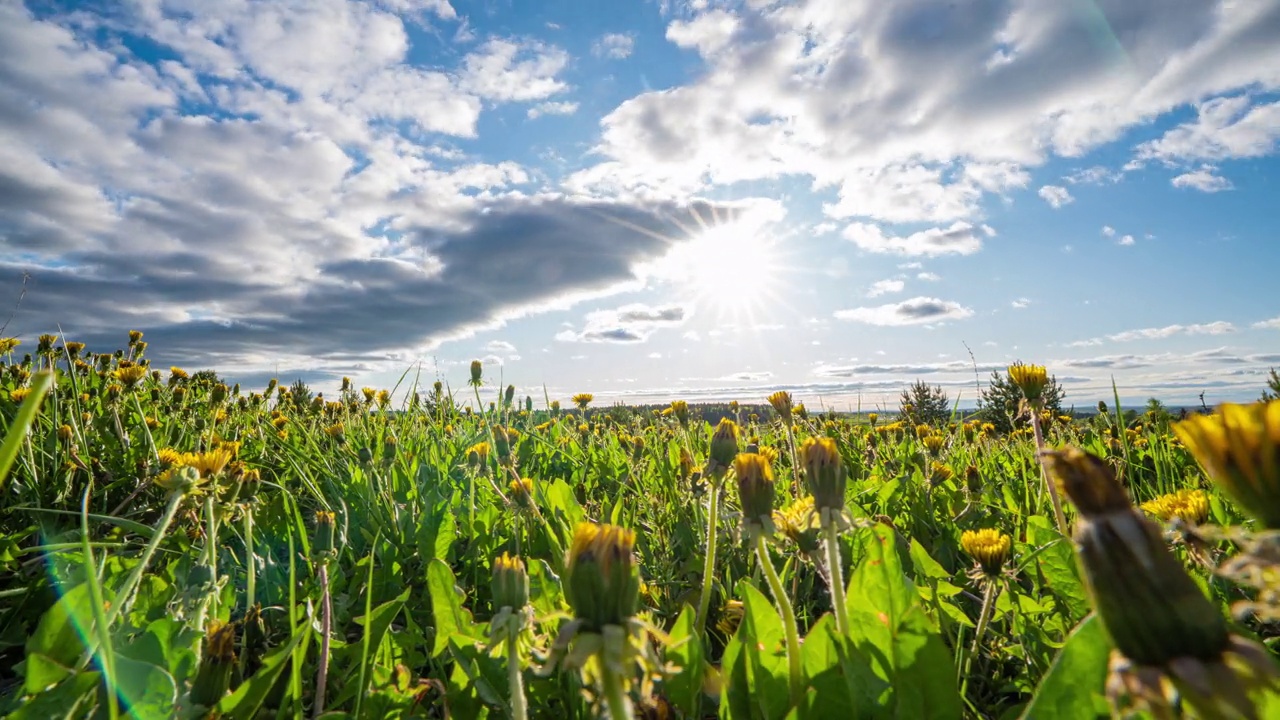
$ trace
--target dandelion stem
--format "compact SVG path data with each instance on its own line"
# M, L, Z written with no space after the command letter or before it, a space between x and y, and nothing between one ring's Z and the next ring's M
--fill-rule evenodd
M633 716L631 706L626 696L621 679L616 672L604 658L600 658L600 663L603 689L608 709L610 720L632 720Z
M769 557L764 534L756 534L756 551L759 564L762 569L782 618L786 642L789 673L789 682L791 702L793 706L798 706L803 696L804 685L798 632L794 610L777 573Z
M1037 449L1037 456L1039 460L1040 473L1054 509L1055 517L1059 529L1063 536L1070 537L1068 528L1056 487L1052 481L1045 467L1044 453L1046 449L1045 443L1039 421L1039 414L1036 407L1030 408L1032 426Z
M981 642L991 618L998 593L999 583L993 579L989 579L984 592L982 605L978 621L975 628L973 642L969 653L964 662L962 695L967 685L973 660L979 651Z
M830 585L833 610L838 633L845 637L848 633L848 622L840 554L837 523L833 519L825 524L825 540L828 569L827 579Z
M701 635L705 630L707 617L710 605L712 584L715 567L719 496L720 484L724 479L717 480L713 479L709 483L709 504L707 542L706 552L704 560L703 583L700 596L696 626L696 634Z
M515 637L507 639L507 666L511 708L513 720L527 720L527 712L521 661L518 644Z
M316 693L313 712L313 717L318 717L323 714L326 693L331 637L332 609L331 596L328 579L328 558L320 561L319 578L322 593L321 602L322 607L321 626L321 648L317 676Z

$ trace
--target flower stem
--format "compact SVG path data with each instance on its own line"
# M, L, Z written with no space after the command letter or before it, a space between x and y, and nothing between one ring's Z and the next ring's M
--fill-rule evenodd
M321 600L322 613L321 618L321 648L317 676L316 693L313 712L313 717L318 717L323 714L327 684L327 680L331 638L332 608L328 574L328 560L324 559L320 561L319 574L322 595Z
M707 546L704 560L703 583L700 596L696 625L696 634L702 635L705 629L710 604L712 583L715 566L718 516L719 494L720 484L723 480L713 480L709 484L709 499L710 505L708 517Z
M980 648L980 644L993 612L999 586L995 579L988 579L983 598L983 602L975 629L973 641L970 651L963 664L963 677L961 691L962 696L967 686L973 660Z
M848 634L848 621L837 529L837 522L830 521L825 524L825 540L828 568L828 581L830 585L833 610L838 633L844 636Z
M792 706L798 706L803 696L804 686L798 632L794 610L769 557L764 534L756 534L756 551L759 564L764 574L782 618L786 642L789 671L789 683Z
M599 664L601 671L603 689L608 709L610 720L632 720L633 716L631 706L624 691L621 678L607 660L601 656Z
M513 720L527 720L527 713L521 662L518 644L515 637L510 637L507 642L507 666L511 708Z
M1055 484L1051 481L1044 464L1045 443L1039 421L1039 414L1037 408L1031 407L1031 421L1036 444L1040 468L1040 473L1050 498L1054 511L1056 521L1060 531L1064 537L1070 537L1069 531Z

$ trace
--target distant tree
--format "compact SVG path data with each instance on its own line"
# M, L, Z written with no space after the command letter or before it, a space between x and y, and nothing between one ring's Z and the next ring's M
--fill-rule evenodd
M1021 391L1014 383L1008 372L993 371L989 384L981 393L977 415L981 421L993 424L998 431L1003 433L1026 424L1027 418L1019 410L1023 397ZM1042 396L1045 410L1055 415L1062 414L1062 401L1065 396L1065 390L1056 382L1056 376L1051 376Z
M1280 400L1280 376L1275 368L1271 368L1269 376L1267 380L1267 389L1264 390L1260 398L1261 402L1268 402L1276 400Z
M190 379L190 383L194 385L202 385L210 387L220 384L225 384L224 380L219 376L215 370L209 369L204 369L192 373Z
M931 386L924 382L918 380L900 393L900 414L916 424L922 423L937 427L941 426L948 422L951 416L951 408L947 394L940 386Z
M297 412L302 413L308 410L312 401L313 395L311 389L300 377L292 383L289 389L289 394L290 400Z

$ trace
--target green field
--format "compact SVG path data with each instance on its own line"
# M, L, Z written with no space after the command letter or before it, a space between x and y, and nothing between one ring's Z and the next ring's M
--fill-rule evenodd
M6 340L0 378L0 712L11 718L89 717L754 718L1089 718L1126 706L1153 717L1279 717L1272 652L1280 601L1280 401L1231 408L1176 424L1160 413L1126 415L1117 404L1084 420L1037 410L1038 369L1015 365L1004 378L1031 398L1007 417L1012 431L957 415L931 426L908 417L844 416L803 409L781 394L741 407L600 408L587 394L534 410L522 392L487 384L479 369L444 386L346 390L337 398L314 397L304 386L229 387L210 374L149 367L139 333L123 351L99 355L47 335L28 357Z

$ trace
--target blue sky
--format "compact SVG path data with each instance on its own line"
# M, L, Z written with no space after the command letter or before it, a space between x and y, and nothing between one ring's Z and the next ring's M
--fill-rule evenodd
M225 1L136 0L121 3L7 2L0 5L0 287L14 304L26 276L26 293L5 332L27 338L55 330L110 350L133 328L145 331L156 363L213 368L248 383L299 377L329 391L346 375L362 385L390 386L406 371L460 385L473 358L539 401L591 390L604 402L759 398L780 387L815 405L877 407L917 377L972 402L975 378L1016 359L1047 364L1079 406L1110 397L1113 378L1126 399L1177 403L1253 399L1280 358L1280 295L1274 291L1280 168L1280 2L1033 0L543 2L420 0Z

